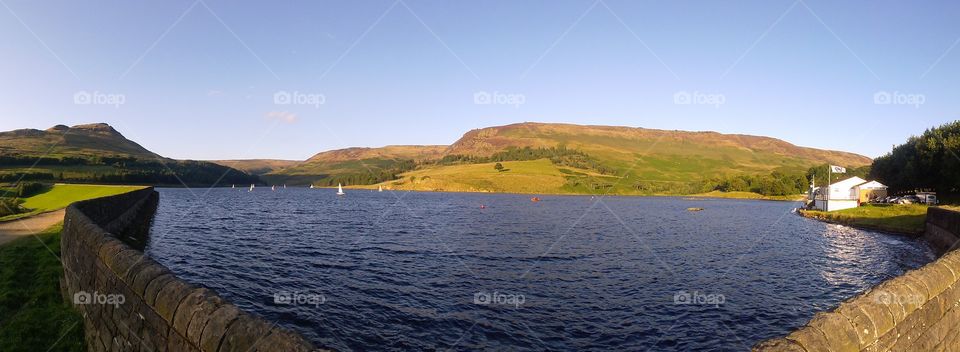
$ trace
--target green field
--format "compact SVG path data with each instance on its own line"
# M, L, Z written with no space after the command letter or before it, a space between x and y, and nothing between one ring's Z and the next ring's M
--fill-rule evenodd
M34 236L24 237L0 246L0 351L85 351L82 317L62 298L59 284L63 271L60 261L60 235L62 224Z
M90 199L115 195L124 193L143 188L142 186L127 186L93 185L57 184L51 187L48 191L23 199L21 206L27 209L27 212L8 216L0 218L0 222L29 216L41 213L62 209L74 202Z
M802 210L801 214L808 217L851 226L914 235L924 233L927 206L916 204L903 205L889 204L866 204L856 208L828 212L812 210Z
M732 192L710 191L712 192L690 195L696 197L720 198L743 199L774 200L783 201L798 201L803 199L805 195L800 194L798 195L774 196L768 196L752 192Z

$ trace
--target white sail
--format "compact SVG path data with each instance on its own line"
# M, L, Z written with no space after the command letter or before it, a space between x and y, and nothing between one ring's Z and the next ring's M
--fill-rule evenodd
M345 193L343 191L342 186L339 182L338 184L338 190L337 195L344 195Z
M251 184L249 189L248 192L252 192L254 190L255 186L254 184Z
M275 185L271 187L272 192L273 191L276 191L276 189Z
M314 189L314 185L311 184L309 188L312 189Z
M383 190L383 189L382 185L379 185L378 188L378 192L382 192Z

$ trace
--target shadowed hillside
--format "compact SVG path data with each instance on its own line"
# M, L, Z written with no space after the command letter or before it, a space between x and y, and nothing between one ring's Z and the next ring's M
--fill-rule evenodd
M46 130L23 129L0 133L0 182L35 181L97 182L102 183L208 186L213 185L260 183L258 178L238 170L204 161L176 160L159 156L127 138L106 123L71 126L58 125Z

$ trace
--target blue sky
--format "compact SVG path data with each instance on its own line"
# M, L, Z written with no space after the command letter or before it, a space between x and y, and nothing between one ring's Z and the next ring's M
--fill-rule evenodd
M190 159L261 158L304 159L319 151L352 146L379 146L391 144L450 144L468 129L526 121L561 122L767 135L805 146L850 151L874 157L931 126L958 119L960 111L960 25L957 21L960 4L954 1L594 1L432 1L416 0L231 2L218 0L152 1L45 1L1 0L0 9L0 129L46 128L56 124L107 122L146 147L165 156Z

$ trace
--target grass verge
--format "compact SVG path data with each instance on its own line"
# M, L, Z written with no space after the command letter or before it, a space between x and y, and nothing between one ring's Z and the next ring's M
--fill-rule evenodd
M1 217L0 221L9 221L42 213L61 209L75 202L90 199L116 195L143 188L139 186L86 185L74 184L56 184L46 192L23 199L22 207L29 210L27 212Z
M0 351L85 351L82 316L63 300L60 289L60 278L63 274L62 266L58 258L60 254L60 233L63 225L57 225L34 236L27 236L0 246Z
M876 230L913 235L918 235L924 233L927 206L915 204L906 205L886 204L865 204L860 207L830 212L814 210L800 210L801 215L812 218L834 223Z

